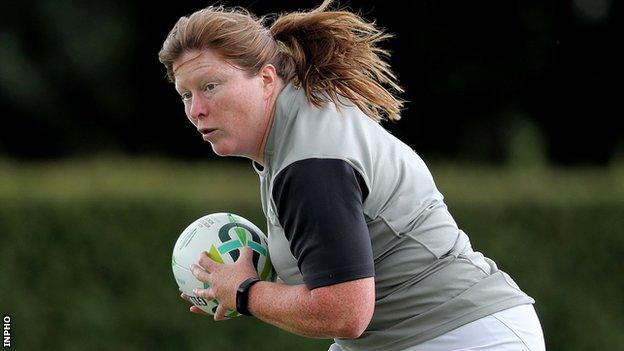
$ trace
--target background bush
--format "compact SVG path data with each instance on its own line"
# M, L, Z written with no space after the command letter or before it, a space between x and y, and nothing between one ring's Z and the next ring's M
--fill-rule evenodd
M177 236L193 220L207 213L225 211L235 212L265 228L265 220L260 209L257 177L248 164L214 163L203 165L153 160L100 160L94 161L36 164L0 163L0 312L13 316L12 343L16 350L144 350L167 349L192 350L325 350L330 341L300 338L249 317L219 322L189 313L187 304L179 299L170 268L170 255ZM624 263L624 178L621 166L605 170L501 169L460 165L432 165L431 169L458 223L471 237L474 249L495 260L501 268L511 274L523 289L537 300L536 308L543 324L548 350L618 349L624 342Z

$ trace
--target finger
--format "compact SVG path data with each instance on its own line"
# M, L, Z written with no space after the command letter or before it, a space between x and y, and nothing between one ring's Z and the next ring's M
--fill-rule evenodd
M249 247L245 247L241 249L241 257L238 259L243 261L243 262L252 264L253 256L253 250Z
M214 293L211 288L207 288L209 289L193 289L193 293L197 296L203 298L207 300L211 300L215 298Z
M181 293L180 297L184 300L190 303L192 303L189 298L188 295L187 295L183 293Z
M190 269L193 275L199 280L203 282L208 282L210 275L208 272L201 267L197 265L193 264L191 264Z
M227 309L223 306L225 305L220 304L219 306L218 304L216 311L215 310L214 320L217 321L223 320L226 319L225 314L227 311Z
M190 307L190 312L201 315L208 315L207 313L198 307L194 305Z
M202 267L208 272L212 272L218 264L209 257L207 252L205 251L204 251L200 253L198 264Z

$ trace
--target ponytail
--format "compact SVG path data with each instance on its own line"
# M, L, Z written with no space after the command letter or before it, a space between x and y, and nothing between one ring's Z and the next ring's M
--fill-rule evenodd
M280 56L277 65L277 70L286 81L292 81L304 89L308 98L313 105L320 106L328 97L339 107L338 95L344 96L353 102L367 115L378 122L383 119L400 120L400 111L404 102L387 90L383 85L398 93L403 91L385 58L389 58L389 52L379 47L378 43L393 36L376 28L374 23L368 23L356 14L346 11L325 11L333 0L325 0L320 7L309 12L297 12L284 14L275 20L269 29L280 49Z

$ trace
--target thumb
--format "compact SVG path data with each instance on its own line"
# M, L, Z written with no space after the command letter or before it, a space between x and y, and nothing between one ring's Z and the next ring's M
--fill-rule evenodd
M240 260L246 263L251 263L253 258L253 250L249 247L243 247L241 250L241 255Z

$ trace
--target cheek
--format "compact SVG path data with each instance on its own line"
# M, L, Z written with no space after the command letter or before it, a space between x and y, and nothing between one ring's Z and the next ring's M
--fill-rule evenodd
M244 123L250 126L256 126L259 120L264 114L264 101L262 95L261 90L255 89L250 89L241 93L239 100L238 108L244 113L245 119Z
M190 114L190 105L186 104L184 106L184 111L185 115L190 122L194 125L196 126L196 124L192 118Z
M214 101L213 112L213 117L218 120L225 126L227 126L227 134L236 138L240 142L245 143L254 142L257 133L260 133L261 124L259 120L264 116L262 90L250 84L240 84L237 89L230 91L226 94L222 95L219 99Z
M215 106L216 110L223 112L226 122L229 125L237 127L242 127L250 125L255 118L257 113L256 109L258 104L253 97L243 91L240 91L226 99L225 98L219 106Z

